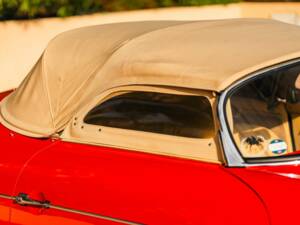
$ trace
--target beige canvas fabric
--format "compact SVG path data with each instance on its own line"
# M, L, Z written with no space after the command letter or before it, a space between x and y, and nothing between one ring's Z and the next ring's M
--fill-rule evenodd
M189 138L180 136L161 134L157 133L111 127L99 125L88 124L84 122L84 119L90 110L115 96L126 93L139 91L163 93L182 95L190 95L205 96L212 106L214 120L216 123L216 99L211 92L207 91L176 88L154 87L148 86L132 86L117 87L104 92L90 101L76 113L60 137L65 141L117 148L148 153L171 156L216 163L224 162L223 156L221 154L217 132L217 124L215 123L215 127L206 137L196 138Z
M52 40L35 66L18 89L4 100L1 105L0 112L2 123L12 129L31 136L49 136L63 129L74 114L87 100L111 88L124 85L160 85L220 91L237 80L254 71L280 62L300 57L300 28L295 26L269 20L247 19L234 19L230 20L189 22L167 21L123 23L82 28L64 33Z

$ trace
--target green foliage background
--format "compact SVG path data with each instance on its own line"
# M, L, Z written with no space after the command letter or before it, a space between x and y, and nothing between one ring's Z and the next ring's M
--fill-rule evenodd
M26 19L44 17L51 17L55 16L64 17L73 15L77 15L105 11L116 11L140 9L153 8L159 7L180 6L192 6L212 4L225 4L240 1L238 0L0 0L0 20L13 19Z

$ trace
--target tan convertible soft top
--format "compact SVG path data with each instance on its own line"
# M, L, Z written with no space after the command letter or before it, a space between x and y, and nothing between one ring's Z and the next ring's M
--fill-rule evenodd
M48 136L60 131L64 128L77 109L89 99L108 89L123 85L160 85L220 91L237 80L254 71L280 62L300 57L300 28L295 26L269 20L251 19L233 19L229 20L188 22L171 21L139 22L124 23L87 27L65 32L52 40L35 66L18 89L3 101L0 112L2 123L12 129L31 136Z

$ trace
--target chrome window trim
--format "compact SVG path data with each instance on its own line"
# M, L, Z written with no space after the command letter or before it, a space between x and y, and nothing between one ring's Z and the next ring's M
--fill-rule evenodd
M218 106L218 110L220 125L220 136L222 140L222 145L226 162L226 166L231 167L241 167L260 166L264 166L287 165L300 165L300 158L295 160L291 160L287 159L286 161L276 162L247 163L240 153L235 144L232 138L230 129L227 125L226 112L225 108L228 96L233 89L245 82L272 70L291 65L300 62L300 59L298 58L269 67L250 74L244 78L236 82L223 91L220 96Z

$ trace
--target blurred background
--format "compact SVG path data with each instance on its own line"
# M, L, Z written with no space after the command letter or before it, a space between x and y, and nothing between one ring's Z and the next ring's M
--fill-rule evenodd
M117 22L147 20L197 20L214 19L237 18L266 18L278 20L288 23L300 25L300 2L294 1L253 1L227 0L0 0L0 91L15 88L22 80L26 75L42 53L49 41L57 34L67 30L84 26Z

